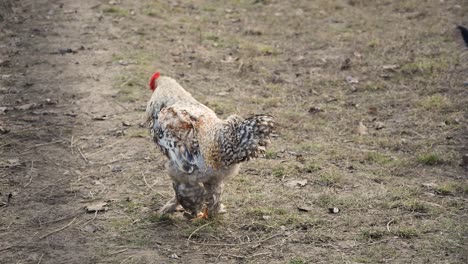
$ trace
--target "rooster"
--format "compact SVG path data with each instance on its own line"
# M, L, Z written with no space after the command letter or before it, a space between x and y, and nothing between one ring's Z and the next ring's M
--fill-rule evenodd
M172 180L175 196L170 200L158 211L162 215L174 212L180 204L191 217L206 218L211 217L224 210L221 202L225 178L238 174L241 163L263 155L270 140L275 125L272 115L255 115L245 118L235 115L230 116L224 120L217 117L214 111L197 101L175 80L169 77L161 76L158 71L151 77L149 85L153 93L147 105L146 113L148 126L154 141L168 159L166 166L168 174Z

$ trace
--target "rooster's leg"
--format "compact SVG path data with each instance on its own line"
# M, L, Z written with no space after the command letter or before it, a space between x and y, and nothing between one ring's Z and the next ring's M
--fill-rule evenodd
M203 187L200 183L184 182L186 183L175 183L174 186L175 193L178 200L187 213L195 217L202 207L203 203L204 195L205 191Z
M196 218L193 219L207 219L209 218L208 207L204 206L204 207L201 212L197 214Z
M220 213L224 213L225 211L224 207L221 202L222 200L222 195L224 187L224 183L221 181L217 181L215 182L209 182L204 184L205 190L206 190L205 201L206 201L209 215L211 217Z

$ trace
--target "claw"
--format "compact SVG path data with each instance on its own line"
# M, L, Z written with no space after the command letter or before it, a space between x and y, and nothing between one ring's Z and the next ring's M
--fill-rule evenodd
M208 214L208 208L206 207L204 208L203 208L202 212L198 213L196 217L197 218L195 218L192 220L199 219L208 219L209 215Z

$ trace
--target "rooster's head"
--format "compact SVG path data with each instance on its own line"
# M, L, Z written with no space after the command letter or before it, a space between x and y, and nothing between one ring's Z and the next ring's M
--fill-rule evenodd
M157 87L156 80L160 77L160 73L159 72L155 72L150 79L149 85L150 89L154 92L155 91Z

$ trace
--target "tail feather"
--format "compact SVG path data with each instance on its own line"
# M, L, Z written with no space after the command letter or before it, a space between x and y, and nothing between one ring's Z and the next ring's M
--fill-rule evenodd
M243 120L237 116L232 116L228 118L222 134L220 138L221 150L221 155L224 165L230 165L234 163L238 163L252 159L264 155L266 148L270 143L270 136L274 131L275 123L273 117L268 115L255 115Z

